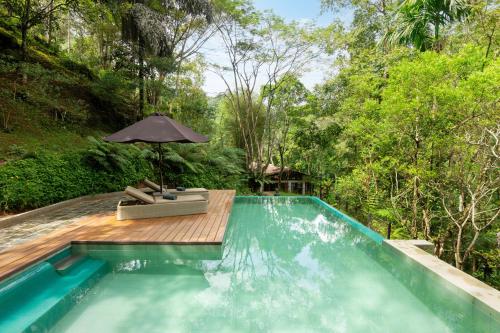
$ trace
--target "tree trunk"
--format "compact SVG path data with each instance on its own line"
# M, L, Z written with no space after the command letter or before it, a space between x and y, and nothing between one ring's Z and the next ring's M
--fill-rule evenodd
M280 145L278 148L280 160L280 171L278 177L278 185L277 192L279 192L281 188L282 179L284 168L284 147Z
M429 240L430 238L430 234L431 218L429 212L428 213L427 209L422 209L422 217L424 224L424 236L426 240Z
M456 242L454 251L455 261L455 267L461 270L463 269L463 264L461 256L462 238L462 232L463 232L462 228L459 228L458 230Z
M416 174L413 181L413 187L412 210L413 215L412 218L412 237L416 238L418 234L418 208L420 200L420 192L419 179ZM415 143L414 164L416 170L418 171L419 165L419 153L421 141L419 128L418 125L419 119L417 116L416 123L415 134L414 139Z
M71 50L71 20L70 13L68 10L67 19L67 46L68 54Z
M439 238L435 241L434 242L434 255L440 258L444 252L444 239L440 238Z
M49 9L50 13L48 17L47 28L47 36L46 36L48 44L51 44L52 38L52 32L53 18L53 14L54 0L50 0L49 7Z
M138 118L140 119L144 118L145 91L145 73L144 68L145 46L145 42L143 38L139 36L139 50L138 55L139 59L139 111Z
M412 219L411 234L414 239L418 236L418 200L419 202L418 178L416 175L414 178L413 184L413 188L412 209Z
M488 59L492 43L495 30L496 26L497 25L494 25L492 33L488 35L488 43L485 55L485 58L482 65L481 71L484 71L484 68Z
M23 60L26 60L27 56L27 37L29 26L29 21L31 13L31 0L26 0L23 14L21 18L21 24L20 28L21 32L21 48L22 56Z
M434 41L432 46L435 52L436 51L438 54L442 49L443 48L440 41L439 40L440 28L438 19L436 19L434 23Z
M27 40L28 26L23 23L21 26L21 45L22 59L25 60L27 59Z

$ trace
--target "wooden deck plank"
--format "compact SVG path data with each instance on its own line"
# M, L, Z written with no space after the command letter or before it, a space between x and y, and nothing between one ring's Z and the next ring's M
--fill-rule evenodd
M215 223L216 219L218 219L218 216L216 215L212 215L214 216L210 216L210 217L205 225L205 226L198 237L198 240L203 241L207 241L207 238L210 231Z
M173 241L176 242L180 241L188 237L188 233L190 236L190 230L205 217L204 216L203 214L199 214L195 219L191 219L182 224L182 228L177 234L173 236Z
M197 228L198 228L199 224L203 223L204 219L204 216L200 216L196 221L196 223L193 223L191 227L186 230L185 229L185 233L183 237L186 239L191 239L192 236ZM179 240L178 238L175 239Z
M207 214L199 214L195 215L138 220L116 221L114 214L98 214L82 218L70 225L54 231L46 235L19 245L0 253L0 281L18 272L36 262L44 259L74 242L82 243L89 242L97 242L122 244L126 243L165 244L221 244L235 195L235 190L214 190L209 193L210 197Z
M173 240L179 229L182 228L183 223L188 219L192 219L196 217L192 215L193 216L185 217L180 217L176 220L172 221L170 226L167 231L161 234L161 238L166 239Z
M231 212L226 212L228 213L225 213L221 221L221 224L217 232L214 242L218 243L222 243L229 218L229 213Z
M172 219L167 222L164 227L159 229L157 234L156 237L160 239L172 239L174 238L172 234L172 233L177 227L177 226L183 222L181 218L175 218L177 219ZM188 219L196 219L196 215L192 215L188 217L190 218Z
M210 217L205 217L197 224L196 228L191 236L190 240L194 242L194 241L198 240L200 236L202 231L208 222L209 218Z
M183 239L185 233L185 229L190 225L190 221L196 221L199 219L198 218L194 216L190 216L189 218L185 219L179 223L178 224L167 237L172 240L179 239L178 235L179 237L180 235L180 239ZM197 214L202 216L200 217L203 218L205 214Z

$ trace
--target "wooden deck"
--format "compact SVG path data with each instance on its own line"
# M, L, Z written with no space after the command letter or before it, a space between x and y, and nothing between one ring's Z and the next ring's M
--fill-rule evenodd
M47 235L22 244L0 253L0 281L38 261L48 257L72 243L140 244L221 244L225 232L235 195L235 190L212 190L210 194L208 213L195 215L136 220L116 221L114 213L87 216L76 222L53 232Z

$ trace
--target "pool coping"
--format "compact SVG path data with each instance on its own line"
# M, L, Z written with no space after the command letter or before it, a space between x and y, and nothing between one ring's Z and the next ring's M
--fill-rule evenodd
M500 292L494 288L466 273L456 268L415 245L414 240L385 240L384 243L391 247L422 266L457 288L463 291L474 299L482 303L485 307L491 310L496 318L500 319Z

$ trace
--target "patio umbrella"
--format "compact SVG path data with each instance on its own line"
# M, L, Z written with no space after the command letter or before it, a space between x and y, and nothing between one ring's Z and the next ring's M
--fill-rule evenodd
M154 144L158 144L159 154L159 165L161 190L163 193L162 152L161 144L170 142L185 143L201 143L210 141L207 137L197 133L187 127L176 122L172 119L159 113L153 115L148 117L104 138L104 140L109 142L128 143L142 142Z

